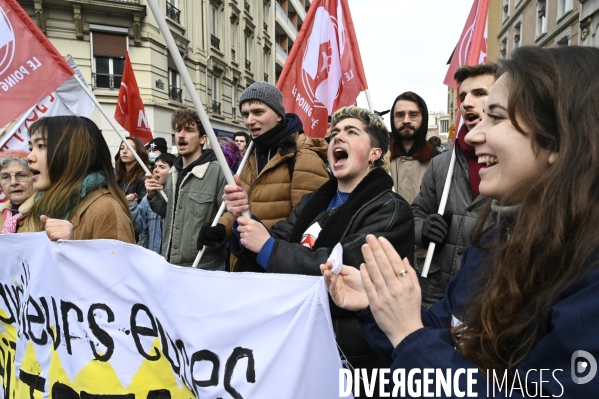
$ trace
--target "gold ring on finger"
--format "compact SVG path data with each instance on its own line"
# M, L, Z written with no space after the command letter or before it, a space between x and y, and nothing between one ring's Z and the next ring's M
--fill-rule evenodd
M408 274L409 273L405 270L401 270L397 275L399 277L406 277Z

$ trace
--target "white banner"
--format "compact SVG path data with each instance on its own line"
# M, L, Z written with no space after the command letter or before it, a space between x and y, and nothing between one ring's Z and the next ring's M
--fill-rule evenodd
M5 398L89 398L103 397L130 399L207 398L338 398L340 361L333 333L327 295L322 278L308 276L210 272L170 265L161 256L140 247L110 240L50 242L44 233L0 235L0 358L0 374Z

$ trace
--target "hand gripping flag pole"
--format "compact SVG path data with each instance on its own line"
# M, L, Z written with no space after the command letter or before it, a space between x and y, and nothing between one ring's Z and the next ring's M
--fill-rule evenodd
M475 65L486 62L487 56L487 49L486 44L489 0L474 0L469 16L451 61L444 82L448 86L458 90L457 84L453 78L455 71L460 67L464 65ZM440 215L444 214L450 189L455 166L456 155L457 133L453 151L438 211ZM426 278L428 273L436 245L433 241L429 245L422 271L421 276ZM458 114L457 123L457 127L456 132L459 132L459 122L460 118Z
M255 142L251 141L246 150L246 152L236 172L237 175L240 175L253 148L254 143ZM221 217L225 210L225 203L223 202L220 207L211 225L212 227L216 226ZM197 268L207 246L204 246L198 253L196 257L192 266L193 268Z

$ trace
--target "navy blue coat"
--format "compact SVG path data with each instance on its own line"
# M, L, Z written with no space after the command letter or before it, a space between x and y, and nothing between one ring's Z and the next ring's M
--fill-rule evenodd
M567 288L552 305L544 318L534 347L517 367L521 383L509 377L501 392L496 388L493 396L492 380L487 387L487 380L481 372L476 373L477 383L472 387L479 397L536 397L589 398L599 396L599 372L596 367L599 360L599 269L595 267ZM412 369L450 369L454 372L458 369L478 368L475 364L463 356L455 349L450 330L454 316L461 314L472 290L476 288L475 274L487 253L470 245L463 256L461 269L448 286L444 298L428 310L422 309L422 320L425 327L410 334L395 348L376 324L369 309L360 313L364 332L368 342L379 355L392 361L391 370L405 369L405 376ZM573 353L581 350L590 353L595 359L596 376L589 383L577 384L572 379L572 369L575 365ZM466 377L462 375L459 386L461 391L466 392ZM587 369L577 377L587 376L593 362L587 362ZM436 387L433 383L429 388L435 393ZM412 397L406 389L406 397ZM599 259L592 259L595 264ZM417 376L422 380L422 373ZM433 382L436 375L432 374Z

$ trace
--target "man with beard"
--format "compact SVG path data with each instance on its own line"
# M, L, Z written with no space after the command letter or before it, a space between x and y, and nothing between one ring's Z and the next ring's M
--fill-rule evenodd
M425 171L433 156L433 149L426 139L428 127L428 107L422 98L413 92L404 92L396 98L392 107L390 116L392 137L393 141L391 145L391 160L390 171L396 192L400 195L410 204L420 191L420 184Z
M266 82L255 82L242 93L239 100L239 107L246 127L251 134L254 147L240 176L235 176L239 189L245 191L249 198L251 214L269 228L278 221L287 219L304 194L315 191L330 178L325 165L327 145L324 139L311 138L304 135L301 121L297 115L285 112L282 95L279 89ZM202 226L197 245L199 249L205 245L211 248L220 248L228 238L232 238L235 219L239 216L226 213L214 228L208 223ZM265 272L264 267L246 268L232 255L230 265L231 271L248 271Z
M210 149L202 149L207 139L206 133L195 110L187 109L177 109L173 115L172 122L179 154L169 172L164 190L168 198L168 203L156 192L164 187L151 174L147 174L145 182L151 209L164 219L164 225L162 245L162 254L168 262L181 266L191 266L198 252L196 242L202 224L213 221L222 202L222 197L226 180L214 152ZM214 251L202 257L198 267L207 270L223 270L225 256L224 247L219 251Z
M427 278L419 276L422 295L422 305L428 308L444 297L446 287L450 280L460 269L462 254L471 243L471 234L478 216L486 201L479 191L480 178L479 173L481 166L473 148L465 143L465 137L480 121L485 103L496 77L497 64L483 64L474 66L465 66L455 71L454 78L459 85L460 111L464 124L459 130L454 148L456 159L451 186L444 216L437 214L453 151L447 151L433 159L422 180L420 192L412 204L415 220L415 240L418 246L427 250L430 241L437 244ZM416 269L421 271L424 258L416 258Z

